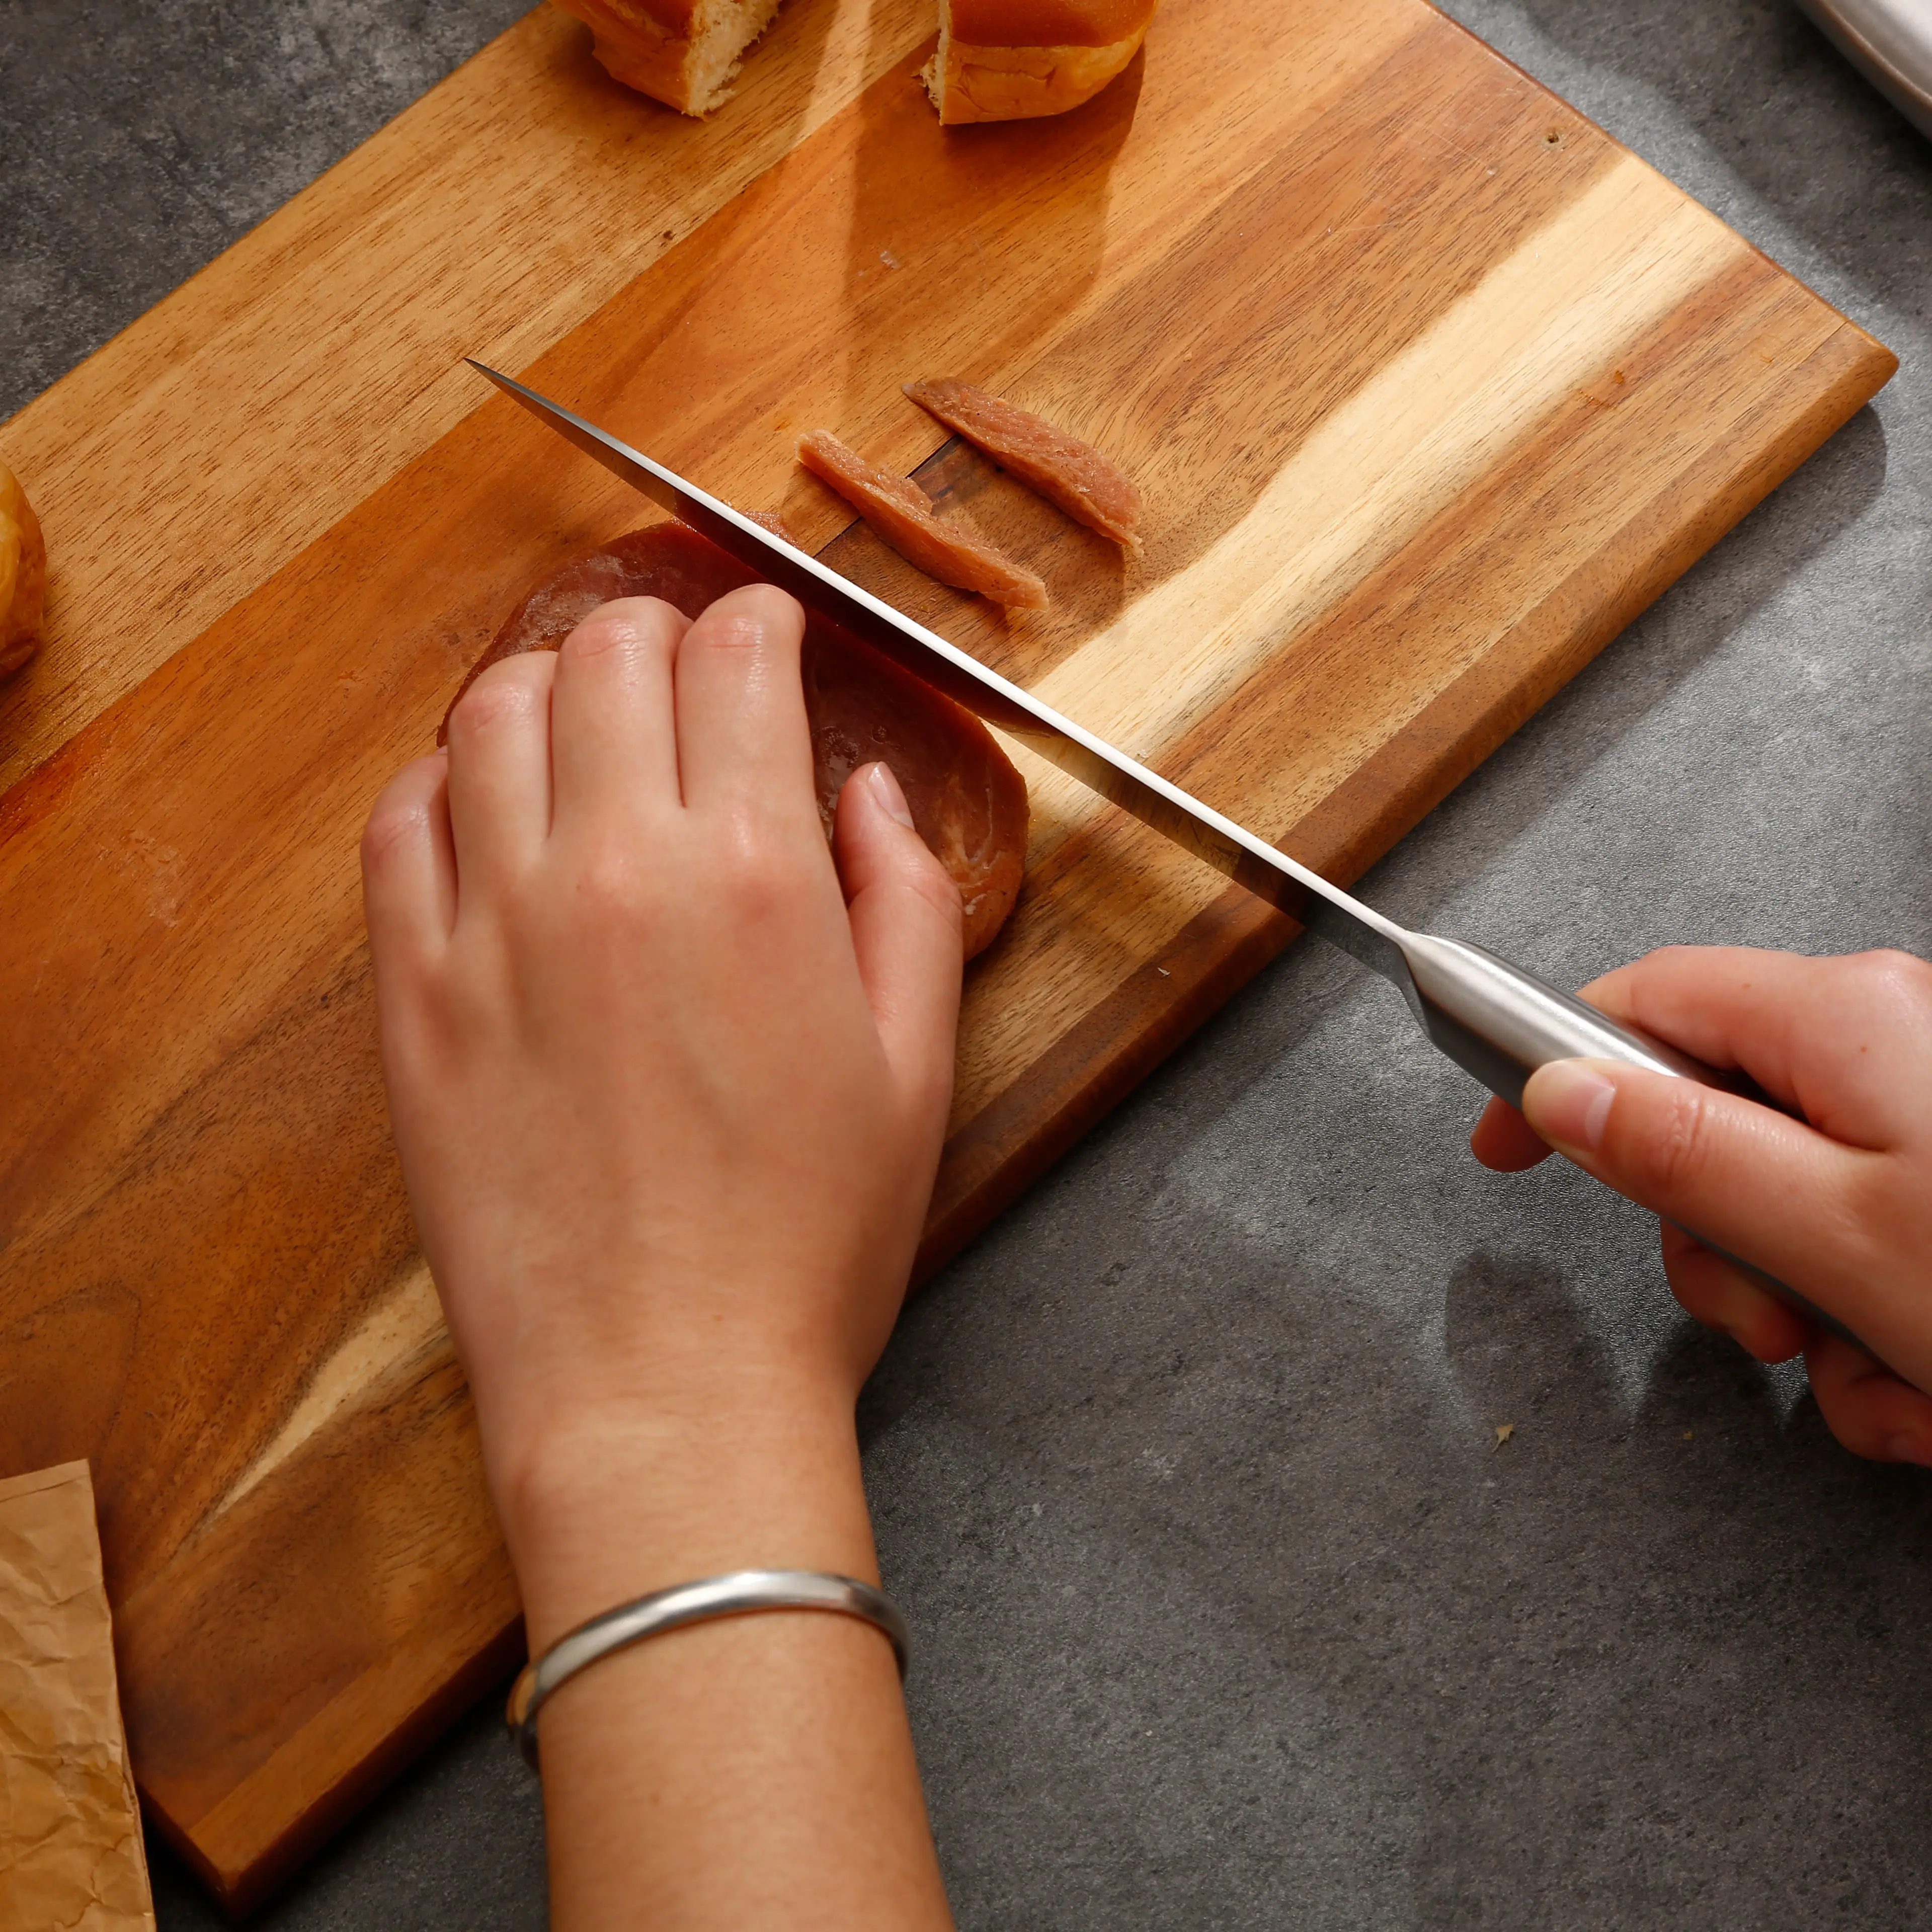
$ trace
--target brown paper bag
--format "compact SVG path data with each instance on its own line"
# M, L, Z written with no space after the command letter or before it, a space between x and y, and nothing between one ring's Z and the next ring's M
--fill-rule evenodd
M153 1932L154 1925L138 1810L122 1729L88 1464L80 1460L0 1483L0 1928L60 1928L68 1932Z

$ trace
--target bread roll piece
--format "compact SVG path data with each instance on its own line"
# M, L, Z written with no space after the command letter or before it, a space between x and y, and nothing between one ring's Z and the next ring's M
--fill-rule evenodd
M940 0L938 50L920 74L944 124L952 124L1052 116L1081 105L1100 91L1126 66L1140 48L1158 0Z
M726 100L743 54L772 22L781 0L554 0L556 5L592 26L596 57L614 78L688 115L703 116Z
M40 526L19 482L4 465L0 465L0 678L20 669L36 653L41 640L46 572L46 555Z

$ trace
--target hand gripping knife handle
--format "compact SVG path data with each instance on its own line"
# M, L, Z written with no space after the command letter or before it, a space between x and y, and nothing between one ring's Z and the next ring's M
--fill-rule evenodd
M1480 946L1409 932L1398 944L1407 971L1404 992L1414 1016L1434 1044L1492 1092L1517 1107L1531 1073L1557 1059L1584 1058L1618 1061L1724 1089L1775 1106L1761 1091L1618 1023L1587 1002L1552 988ZM1683 1231L1723 1256L1756 1283L1829 1331L1862 1348L1865 1346L1848 1328L1791 1288L1687 1227Z

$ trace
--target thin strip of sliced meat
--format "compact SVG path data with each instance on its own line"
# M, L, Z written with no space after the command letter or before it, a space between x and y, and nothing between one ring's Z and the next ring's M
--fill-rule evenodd
M1006 606L1044 610L1049 602L1043 580L1016 563L973 532L937 518L930 500L916 484L872 464L827 432L814 430L800 438L796 450L802 464L852 503L878 534L910 562L940 581L981 595Z
M860 766L883 759L898 777L919 831L961 890L964 914L964 956L969 960L992 942L1012 910L1022 880L1029 809L1024 781L980 721L829 620L808 610L802 667L818 809L829 838L838 796L847 778ZM596 609L617 597L658 596L694 619L721 596L757 580L755 573L682 524L662 524L628 533L558 571L525 597L465 679L458 698L490 664L530 650L554 648Z
M908 397L1069 514L1135 554L1142 548L1137 528L1142 508L1142 494L1135 482L1098 450L1029 412L976 386L950 378L929 379L904 386Z

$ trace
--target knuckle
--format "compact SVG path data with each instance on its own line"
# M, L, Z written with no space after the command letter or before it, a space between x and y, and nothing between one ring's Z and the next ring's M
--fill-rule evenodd
M1924 1210L1917 1177L1896 1156L1867 1154L1840 1166L1834 1175L1834 1184L1818 1204L1820 1240L1836 1256L1844 1271L1853 1279L1875 1280L1898 1271L1901 1259L1910 1271L1913 1263L1898 1252L1893 1232L1918 1225Z
M770 853L761 850L740 854L724 874L730 904L735 915L748 923L764 923L778 916L788 908L795 891L795 872L792 867L777 863Z
M364 871L372 874L381 870L410 845L431 842L441 784L440 754L417 760L398 773L374 801L361 836L360 853Z
M748 656L762 650L766 642L766 630L754 613L740 608L715 610L704 629L702 640L706 648L722 656Z
M1899 950L1885 949L1858 955L1844 962L1863 997L1882 1010L1899 1014L1922 1011L1932 1001L1932 965Z
M717 877L734 915L754 923L769 921L788 911L797 902L809 876L796 839L785 835L787 829L750 818L733 827L718 856Z
M1695 1193L1708 1171L1712 1154L1712 1123L1706 1092L1692 1082L1674 1082L1660 1119L1636 1142L1637 1165L1642 1177L1660 1197L1669 1198Z
M469 962L468 970L453 971L442 976L434 988L434 997L425 1000L424 1028L440 1058L447 1062L462 1057L471 1042L486 1038L500 1028L508 1001L504 988L511 978L500 958L492 957L485 968Z
M721 602L733 605L760 625L802 623L802 608L794 597L772 584L760 582L747 586Z
M956 932L964 926L964 902L962 891L950 872L935 860L929 865L918 868L908 881L916 896L932 908L950 928Z
M1833 1009L1832 1024L1847 1051L1868 1064L1873 1056L1903 1052L1922 1055L1932 1049L1932 965L1903 951L1886 949L1820 963L1820 992Z
M549 672L550 664L533 664L530 660L539 657L554 661L554 652L530 652L518 658L504 660L486 670L463 695L450 714L450 733L473 737L530 717L536 710L536 686Z
M554 898L545 897L540 875L528 866L511 864L494 867L487 888L488 920L496 945L510 945L524 934L542 930L553 915ZM478 953L488 950L480 946Z
M579 898L597 918L630 922L650 910L652 898L652 868L634 844L616 838L600 841L586 854L579 868L577 886Z
M365 870L378 871L414 833L422 815L418 808L398 802L379 800L365 825L361 842L361 855Z
M658 656L664 653L668 643L670 607L656 598L631 598L616 600L602 605L579 623L562 644L560 655L574 658L593 658L616 653L628 658Z
M714 603L706 612L701 634L709 646L726 652L762 650L775 640L794 640L802 630L802 609L796 599L774 586L757 583L729 593Z

